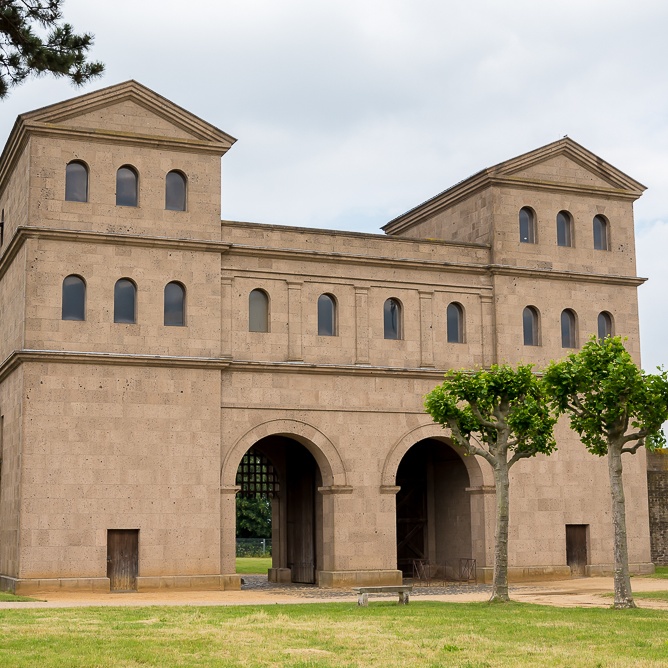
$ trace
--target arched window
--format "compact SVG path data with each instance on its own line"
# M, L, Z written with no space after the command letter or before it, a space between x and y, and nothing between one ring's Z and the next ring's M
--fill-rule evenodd
M317 304L318 324L318 335L323 336L336 336L336 302L334 296L327 294L323 294L319 296Z
M593 219L593 231L594 249L601 250L609 250L608 229L608 223L604 217L597 214Z
M565 309L561 315L561 325L562 347L565 348L577 348L576 315L571 309Z
M66 165L65 192L65 201L88 202L88 169L84 162L78 161L72 161Z
M181 172L173 170L167 173L165 183L165 207L167 210L182 211L186 211L186 178Z
M138 174L133 167L126 165L118 169L116 181L116 206L129 206L134 207L138 206Z
M573 246L572 221L571 215L566 211L560 211L557 215L556 221L557 227L557 242L558 246L570 247Z
M532 209L528 207L523 207L519 213L520 242L525 243L536 243L535 224L535 215Z
M384 338L398 340L402 338L402 311L400 302L394 298L390 298L385 301L384 306Z
M523 311L523 331L524 345L529 346L536 346L540 345L540 338L539 315L538 310L532 306L526 306Z
M185 326L185 289L183 285L177 282L170 282L165 286L164 293L164 326Z
M253 289L249 295L249 332L269 332L269 299L267 293L260 289Z
M610 313L604 311L598 314L598 338L602 339L613 336L613 319Z
M62 320L85 321L86 284L81 276L73 275L69 275L63 280L62 287Z
M446 315L447 343L464 343L464 312L463 308L459 303L453 302L448 305Z
M136 322L136 294L137 288L133 281L127 278L122 278L116 282L114 290L114 323L128 323L132 324Z

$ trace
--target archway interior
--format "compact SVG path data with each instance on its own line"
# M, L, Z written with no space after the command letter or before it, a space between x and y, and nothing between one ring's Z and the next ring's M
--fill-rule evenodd
M237 483L242 487L240 494L260 494L271 500L272 570L269 577L278 580L304 583L315 583L317 571L321 570L322 540L322 498L317 492L317 488L322 485L322 475L314 458L307 448L295 440L284 436L268 436L255 443L250 450L263 465L257 466L251 475L246 456L242 461L237 474Z
M450 445L434 439L425 439L412 446L402 459L397 472L396 483L400 488L396 498L397 540L397 567L407 576L412 576L414 560L424 560L429 562L431 575L455 577L459 567L459 559L472 557L470 494L466 490L470 485L468 472L459 454Z

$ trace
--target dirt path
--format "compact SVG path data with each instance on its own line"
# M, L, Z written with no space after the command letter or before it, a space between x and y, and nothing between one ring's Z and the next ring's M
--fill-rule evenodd
M350 591L298 587L272 588L265 586L237 591L165 591L146 593L98 594L87 592L48 593L38 597L46 600L33 602L0 602L0 609L23 608L53 608L99 606L126 606L181 605L200 606L223 605L254 605L312 603L356 601L356 595ZM609 607L613 601L604 595L613 591L613 578L596 577L547 582L525 583L511 586L511 598L517 601L564 607ZM459 602L484 601L489 598L489 587L480 585L468 586L420 588L414 588L413 600L429 600ZM668 580L649 578L633 578L632 583L634 592L668 591ZM639 599L635 602L641 607L668 610L668 601Z

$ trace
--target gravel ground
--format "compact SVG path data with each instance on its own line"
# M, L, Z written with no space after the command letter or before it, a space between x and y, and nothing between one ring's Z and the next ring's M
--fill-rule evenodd
M321 589L313 585L292 583L288 584L277 584L268 582L265 575L243 575L242 580L242 591L248 591L295 596L300 598L337 599L341 598L350 599L352 587L347 589ZM412 597L441 595L476 594L484 594L491 595L491 586L486 584L464 583L442 583L434 582L428 586L424 585L417 585L410 580L405 580L405 584L413 584ZM386 597L397 598L396 593L374 595L374 597Z

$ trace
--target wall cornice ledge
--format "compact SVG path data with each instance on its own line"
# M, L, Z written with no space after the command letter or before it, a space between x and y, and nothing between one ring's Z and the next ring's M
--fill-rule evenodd
M175 138L134 133L123 131L112 131L97 129L81 128L44 123L25 123L25 129L32 136L43 136L57 139L62 137L80 139L97 142L120 144L141 147L163 148L192 153L205 153L222 156L230 149L231 145L195 139Z
M494 264L488 266L489 272L493 275L519 276L524 277L549 279L553 280L578 281L632 286L638 287L648 280L647 278L629 276L602 274L593 274L569 271L548 269L538 269L508 265Z
M121 244L131 246L204 252L227 253L232 245L221 241L137 235L97 232L30 226L20 226L16 230L5 252L0 260L0 278L4 273L9 265L27 239L43 239L70 242L105 244Z
M302 260L309 260L320 263L327 260L343 263L370 266L398 266L439 271L447 270L455 272L484 275L487 271L487 263L471 263L395 257L343 253L339 252L298 249L288 249L240 244L231 244L230 255L245 255L269 257L275 259L292 259L296 257Z
M230 370L266 373L306 373L320 375L346 375L371 376L385 376L420 379L442 380L447 370L443 369L423 368L385 367L365 365L327 364L316 364L301 362L272 362L262 361L232 360L230 364Z
M212 358L202 357L172 356L86 352L23 349L12 352L0 365L0 382L23 363L57 363L99 365L129 366L218 370L227 368L231 361L229 357Z

